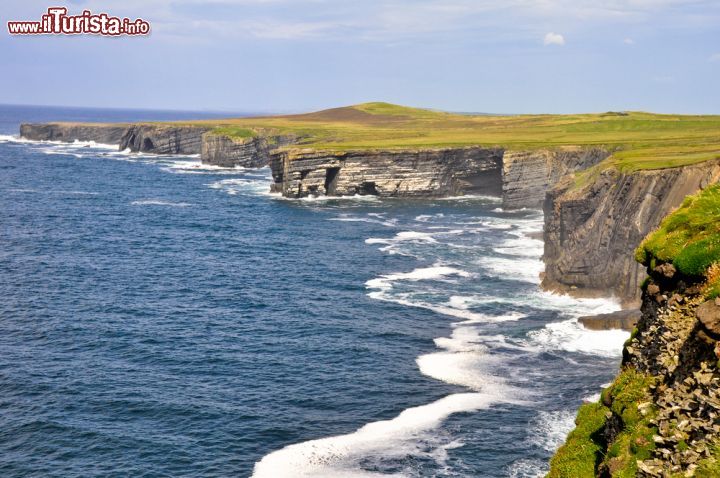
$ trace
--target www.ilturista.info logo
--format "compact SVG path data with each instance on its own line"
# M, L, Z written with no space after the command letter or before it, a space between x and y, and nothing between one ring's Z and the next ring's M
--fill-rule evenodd
M50 7L42 17L40 21L7 21L8 32L13 35L40 35L44 34L57 35L71 35L86 34L110 36L133 35L148 35L150 31L150 23L140 18L133 20L111 16L105 13L95 14L86 9L79 15L71 16L67 15L68 11L66 7Z

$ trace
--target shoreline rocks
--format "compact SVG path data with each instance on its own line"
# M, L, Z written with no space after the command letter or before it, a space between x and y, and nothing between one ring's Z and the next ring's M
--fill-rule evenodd
M628 331L632 331L638 322L641 316L641 311L638 309L630 309L616 312L591 316L585 316L578 318L578 322L588 329L597 331L606 330L619 329Z

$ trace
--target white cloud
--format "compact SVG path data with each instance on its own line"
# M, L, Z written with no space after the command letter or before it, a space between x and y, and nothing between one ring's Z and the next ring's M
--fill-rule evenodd
M200 0L69 0L73 11L87 8L93 11L105 11L113 15L146 18L153 26L153 32L161 35L170 34L206 40L215 37L250 37L266 39L316 39L320 38L393 41L449 33L471 33L477 38L486 41L534 42L546 32L540 25L551 25L570 34L581 27L587 31L609 24L634 25L653 24L658 31L666 25L689 30L699 25L714 29L720 20L720 3L716 0L408 0L373 0L366 2L351 0L214 0L207 2ZM30 2L5 2L6 16L31 19L38 15L38 8L29 6ZM564 45L564 36L553 32L544 38L545 45ZM214 25L218 28L199 32L191 26L199 21Z
M635 43L635 41L631 38L626 38L622 41L626 44L629 45L634 45Z
M565 40L562 34L554 33L555 32L550 32L545 35L544 40L544 45L548 46L549 45L565 45Z
M712 55L708 58L709 63L710 62L720 62L720 53L716 53Z

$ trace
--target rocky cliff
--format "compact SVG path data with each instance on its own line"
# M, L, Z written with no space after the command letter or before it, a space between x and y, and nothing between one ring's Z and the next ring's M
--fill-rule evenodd
M175 154L188 155L201 153L203 136L210 128L190 126L174 126L147 124L136 124L127 128L119 142L120 150L129 149L134 152L146 152L156 154Z
M136 124L120 125L54 123L21 125L21 135L29 139L67 141L86 140L119 145L119 149L160 154L200 154L203 163L226 167L261 167L271 163L274 180L273 190L288 196L375 194L382 196L426 197L466 194L484 194L502 197L505 208L540 207L546 192L567 174L593 166L608 156L608 152L599 148L568 147L529 151L505 151L501 148L467 147L402 150L374 150L335 152L289 149L300 138L287 134L283 135L261 132L251 138L234 138L213 132L209 127L165 124Z
M386 197L416 197L449 196L464 194L485 194L499 196L502 188L501 167L503 153L501 149L473 147L423 150L353 151L332 153L312 150L277 151L271 154L271 166L274 183L273 190L289 197L301 197L311 195L323 195L340 196L371 194Z
M275 190L288 196L374 194L382 196L442 196L464 194L483 194L502 196L504 208L541 207L547 191L567 174L593 166L610 155L605 149L571 147L525 151L505 151L501 148L469 147L406 151L357 151L336 153L315 151L281 151L271 156Z
M20 131L21 137L33 140L44 141L48 140L69 142L76 141L93 141L106 144L117 144L120 150L129 149L134 152L145 152L159 154L199 154L201 150L202 135L210 128L190 126L174 126L154 124L93 124L71 123L49 123L45 124L21 124Z
M565 147L554 149L545 149L530 151L506 151L503 160L503 208L538 208L542 207L546 192L560 181L565 175L591 167L608 157L610 153L606 149L598 148Z
M268 166L270 161L270 152L278 148L291 145L297 141L297 137L290 135L282 135L260 136L242 139L219 135L209 131L203 137L201 155L202 163L225 167L232 167L239 166L249 168L256 168Z
M644 237L659 225L661 220L680 204L685 197L720 178L720 161L712 161L687 167L645 171L623 174L614 169L606 169L584 186L579 187L568 178L547 194L544 206L545 220L545 255L546 268L543 286L548 289L574 292L581 295L616 295L627 303L637 303L639 299L638 286L645 276L644 269L634 261L632 252Z
M203 163L226 167L240 166L253 168L267 166L269 159L269 148L289 144L294 141L294 137L281 136L269 138L236 139L212 133L209 127L153 124L97 124L49 123L47 124L22 124L20 130L21 136L28 139L42 141L93 141L106 144L117 144L120 150L129 149L134 152L144 152L156 154L172 154L187 155L200 154Z
M226 136L216 135L211 133L207 133L202 143L202 147L201 156L203 163L215 165L222 167L231 167L240 166L252 168L266 166L269 162L269 150L267 142L264 138L249 138L244 141L236 141Z
M42 124L22 124L20 128L20 133L21 137L37 141L53 141L72 142L76 140L81 141L93 141L97 143L110 144L119 144L129 126L120 124L99 125L87 124L63 123L44 123Z
M720 477L720 290L720 185L715 185L684 201L682 207L663 221L659 229L643 241L635 256L646 267L649 277L642 287L641 318L624 348L621 371L615 381L603 391L599 402L583 405L578 413L575 428L551 461L550 478L617 477Z

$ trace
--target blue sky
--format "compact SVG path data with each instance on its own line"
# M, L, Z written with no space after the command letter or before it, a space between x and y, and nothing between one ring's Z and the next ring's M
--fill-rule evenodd
M304 0L72 0L66 3L72 14L84 9L151 21L152 35L134 38L60 37L10 37L5 28L0 38L0 103L142 108L276 112L302 111L375 100L449 110L504 113L583 112L618 110L693 113L720 113L720 2L714 0ZM4 25L7 20L34 20L58 1L4 0L0 16Z

